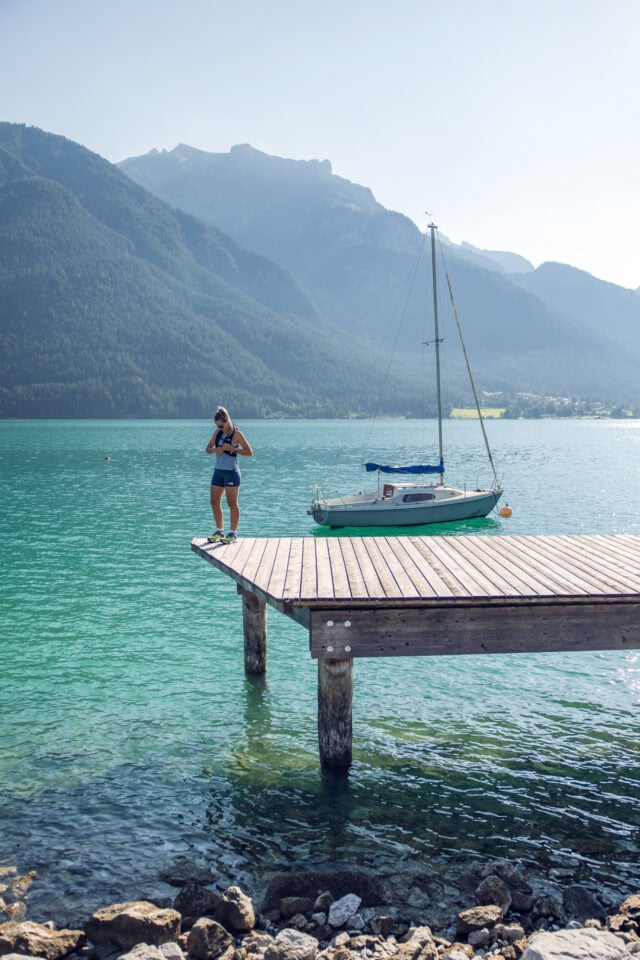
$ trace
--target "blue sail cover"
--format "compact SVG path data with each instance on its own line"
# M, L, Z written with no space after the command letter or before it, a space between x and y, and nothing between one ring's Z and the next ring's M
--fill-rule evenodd
M382 473L419 474L437 473L444 474L444 464L441 459L438 465L417 465L401 466L383 465L371 462L364 463L367 472L371 472L378 471Z

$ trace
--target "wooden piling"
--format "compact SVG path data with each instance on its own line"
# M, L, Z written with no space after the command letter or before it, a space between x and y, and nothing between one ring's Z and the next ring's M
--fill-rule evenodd
M318 733L320 760L324 767L335 770L347 770L352 761L352 706L353 684L353 661L349 659L318 659Z
M254 594L243 589L242 593L243 613L244 645L244 657L245 673L252 675L261 675L266 673L267 667L267 621L266 604Z

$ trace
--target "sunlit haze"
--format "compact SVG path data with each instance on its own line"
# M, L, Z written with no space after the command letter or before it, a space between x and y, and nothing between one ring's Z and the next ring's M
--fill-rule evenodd
M215 153L241 142L282 157L329 159L337 175L370 187L379 203L407 214L424 229L424 210L432 211L443 233L455 241L522 254L535 264L556 259L628 288L640 286L637 227L640 222L640 157L637 96L640 85L640 4L635 0L448 0L447 4L430 0L271 0L0 0L0 120L32 124L76 141L113 161L182 143Z

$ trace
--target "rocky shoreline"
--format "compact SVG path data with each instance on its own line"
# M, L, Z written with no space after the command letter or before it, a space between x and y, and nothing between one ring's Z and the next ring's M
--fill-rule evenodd
M575 883L560 884L527 875L520 862L505 860L473 864L458 871L456 887L435 888L414 875L403 885L397 876L394 883L358 871L289 873L273 876L262 896L253 898L235 885L222 889L213 873L183 858L161 876L176 892L175 896L111 904L92 913L78 929L58 928L54 922L36 923L27 919L29 892L38 875L33 871L20 875L15 866L0 865L0 955L9 960L27 956L53 960L281 960L501 960L621 960L640 955L640 892L623 898Z

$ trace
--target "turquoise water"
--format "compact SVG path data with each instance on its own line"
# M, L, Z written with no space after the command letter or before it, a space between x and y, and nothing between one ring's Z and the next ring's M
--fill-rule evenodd
M31 919L84 917L90 907L163 890L157 875L179 854L207 863L221 879L255 888L278 869L353 865L383 871L505 855L542 866L569 865L576 876L631 890L636 884L640 819L640 653L357 661L354 670L354 764L348 779L324 776L317 765L315 669L302 628L271 610L267 680L244 678L241 607L233 582L192 554L189 540L212 530L207 498L212 460L203 453L212 428L206 421L0 422L0 614L0 857L41 874L30 900ZM419 532L469 534L640 533L640 421L497 421L487 425L513 514ZM426 425L388 420L371 431L365 422L242 422L256 456L243 462L241 534L250 535L323 535L305 515L314 482L322 481L325 493L363 489L362 457L422 458ZM475 422L446 423L450 482L488 483Z

